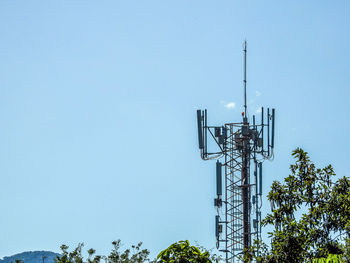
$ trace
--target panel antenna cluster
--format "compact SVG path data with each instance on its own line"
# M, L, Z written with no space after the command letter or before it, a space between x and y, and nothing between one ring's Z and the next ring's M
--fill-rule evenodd
M264 107L261 108L261 121L258 125L255 115L251 117L253 122L249 123L247 115L246 90L247 81L246 76L247 44L245 40L244 45L244 78L243 82L244 90L244 112L242 112L242 121L237 123L227 123L221 126L209 126L207 122L207 110L197 110L198 140L201 158L205 160L217 159L216 166L216 192L217 196L214 200L214 204L217 209L217 214L215 217L215 225L216 245L219 250L225 253L226 263L230 263L239 261L245 250L249 249L252 244L253 239L261 239L261 223L262 185L263 172L262 167L263 161L267 159L273 160L275 120L275 109L271 109L267 108L265 117ZM208 136L215 142L217 150L213 151L208 151ZM224 182L222 177L222 170L224 170ZM224 189L221 187L224 183Z

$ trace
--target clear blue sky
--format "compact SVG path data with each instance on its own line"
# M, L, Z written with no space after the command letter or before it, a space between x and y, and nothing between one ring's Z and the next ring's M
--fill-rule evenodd
M210 248L215 247L214 228L215 162L202 162L197 147L196 108L207 108L211 124L239 121L243 103L242 80L242 41L248 39L248 90L249 112L252 116L259 106L275 107L277 112L275 160L264 164L264 194L271 183L288 175L291 151L299 146L308 151L319 167L332 162L339 176L350 175L348 151L349 147L350 50L350 6L349 1L208 1L201 0L150 1L67 1L31 1L1 0L0 8L0 257L28 250L58 250L62 243L73 246L82 241L102 254L111 250L110 241L120 238L126 246L142 240L153 255L177 240L188 239ZM270 205L265 201L264 212L268 211ZM224 107L233 101L235 108Z

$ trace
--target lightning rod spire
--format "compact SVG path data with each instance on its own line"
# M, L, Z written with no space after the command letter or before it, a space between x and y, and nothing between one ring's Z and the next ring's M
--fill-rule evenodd
M246 75L246 67L247 61L246 63L247 57L247 42L245 39L244 44L244 51L243 49L244 53L244 78L243 82L244 88L244 117L247 117L247 107L246 96L247 98L246 93L246 86L247 82Z

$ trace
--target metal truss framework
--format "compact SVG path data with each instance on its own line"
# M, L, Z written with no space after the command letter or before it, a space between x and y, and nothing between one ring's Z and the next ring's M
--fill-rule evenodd
M234 259L243 253L244 247L249 247L251 242L250 205L251 184L250 183L250 145L249 138L240 137L239 129L243 124L226 124L225 128L228 132L228 136L225 141L224 148L225 163L223 164L225 168L225 199L224 203L225 207L225 235L227 237L223 240L225 243L225 250L221 250L226 253L226 262L234 262Z
M266 159L272 159L274 146L274 130L275 110L267 109L266 123L264 125L264 108L261 108L261 124L256 124L254 115L251 125L248 121L246 98L246 65L247 43L244 41L244 112L242 113L243 121L239 123L227 123L222 126L208 126L207 121L207 111L197 110L197 116L199 147L201 154L201 158L205 160L220 159L224 156L224 163L217 162L216 174L217 184L217 198L213 201L219 213L215 218L217 247L220 251L225 253L226 263L241 262L245 250L251 249L252 240L257 239L261 239L261 227L260 223L261 219L262 173L262 162ZM219 149L213 152L208 152L208 145L207 141L208 135L211 136ZM223 165L225 169L225 188L223 193L222 189L222 180L221 169ZM254 180L251 184L251 170L253 170L253 176ZM219 247L224 242L224 249ZM254 252L259 254L259 250Z

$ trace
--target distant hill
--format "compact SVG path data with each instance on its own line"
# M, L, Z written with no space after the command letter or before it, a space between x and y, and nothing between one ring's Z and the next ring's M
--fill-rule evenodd
M57 253L52 252L48 251L31 251L29 252L25 252L14 255L13 256L5 257L2 259L0 259L0 263L15 263L17 259L18 260L22 260L23 263L43 263L43 256L44 258L44 263L54 263L56 258L59 254Z

